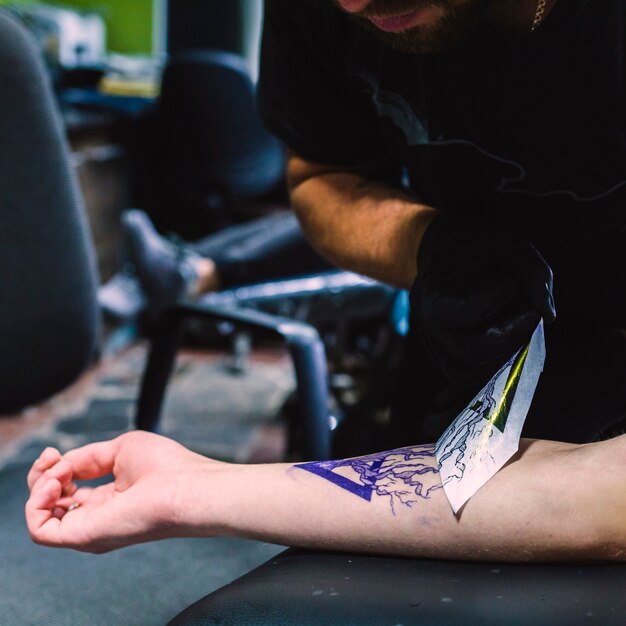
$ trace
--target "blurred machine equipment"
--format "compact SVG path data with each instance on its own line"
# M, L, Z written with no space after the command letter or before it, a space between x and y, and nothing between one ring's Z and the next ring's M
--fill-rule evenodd
M106 28L102 17L95 13L84 13L69 9L43 4L32 4L12 8L34 35L42 49L49 65L65 69L72 69L96 66L103 63L106 51Z

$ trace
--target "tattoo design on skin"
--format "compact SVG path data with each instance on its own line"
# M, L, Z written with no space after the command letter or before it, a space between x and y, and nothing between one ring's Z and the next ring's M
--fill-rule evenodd
M410 508L420 501L429 499L432 492L442 487L435 457L434 445L415 446L349 459L335 460L298 464L294 467L312 473L338 486L369 502L375 494L381 497L388 497L393 514L395 515L395 507L399 504Z
M454 457L455 473L447 475L444 480L445 485L450 479L463 480L468 461L477 453L474 449L467 459L468 446L472 440L478 439L482 440L478 448L495 462L486 444L493 433L494 428L504 434L513 399L515 395L529 347L527 346L519 351L509 359L453 423L435 445L435 451L439 459L440 468L449 458Z
M484 425L488 423L489 416L496 406L494 389L497 377L494 377L482 391L480 397L470 404L452 424L435 446L436 451L441 455L440 463L444 462L450 457L455 456L454 463L457 471L454 477L459 480L463 478L466 467L465 458L469 441L481 434L484 429Z

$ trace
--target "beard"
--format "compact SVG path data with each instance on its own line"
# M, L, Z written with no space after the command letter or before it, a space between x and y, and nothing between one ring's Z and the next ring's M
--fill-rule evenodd
M348 14L350 18L354 20L363 28L388 45L402 52L425 55L443 52L456 46L479 27L486 20L496 0L372 0L364 12ZM438 7L445 11L443 15L431 23L416 26L405 31L391 33L380 30L367 17L372 16L403 14L427 7Z

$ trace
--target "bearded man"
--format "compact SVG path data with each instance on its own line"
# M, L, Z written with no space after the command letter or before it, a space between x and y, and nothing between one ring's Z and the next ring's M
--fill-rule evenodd
M626 0L543 0L267 0L258 105L266 124L289 148L288 176L291 201L307 237L316 249L337 265L411 290L412 322L394 401L391 445L437 438L457 412L530 335L541 318L546 322L548 362L524 431L527 436L583 442L619 431L626 414L626 353L623 330L626 326L625 243L626 171Z

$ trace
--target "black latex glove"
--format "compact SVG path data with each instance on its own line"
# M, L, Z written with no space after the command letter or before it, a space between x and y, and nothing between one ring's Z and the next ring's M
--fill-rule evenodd
M428 227L421 243L417 259L418 275L411 290L411 315L430 354L450 382L461 385L478 385L486 382L508 358L528 340L542 317L546 323L551 323L556 317L553 295L553 276L550 267L531 243L509 231L459 218L440 215Z

